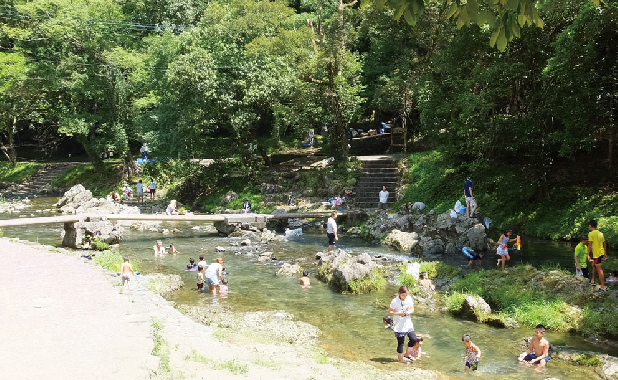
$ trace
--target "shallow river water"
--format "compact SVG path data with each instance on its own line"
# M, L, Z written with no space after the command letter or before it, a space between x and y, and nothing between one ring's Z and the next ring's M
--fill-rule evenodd
M180 274L186 286L167 298L179 304L206 305L214 301L208 293L197 293L195 282L195 272L184 271L190 257L197 259L202 253L209 263L219 256L223 257L228 274L230 295L214 302L228 303L236 311L283 310L294 315L296 319L318 326L323 333L318 344L331 355L345 359L365 361L381 368L400 368L395 361L396 342L392 332L383 329L382 319L397 288L393 283L381 292L364 295L344 295L334 292L314 277L316 271L315 254L325 247L326 239L320 232L308 233L292 241L271 243L267 248L280 260L302 261L301 266L309 267L312 275L311 289L300 289L297 277L291 278L274 275L281 262L258 263L256 256L234 255L231 243L242 239L220 237L191 229L194 224L179 222L167 226L182 229L181 233L165 235L152 232L127 231L120 247L122 254L138 260L142 271L146 273L158 272ZM564 364L554 359L545 371L540 372L520 366L516 358L519 351L517 344L522 338L533 335L531 329L497 329L481 324L456 319L446 315L426 315L415 312L413 319L416 332L430 334L423 347L428 356L412 365L441 372L452 378L463 378L463 353L462 334L469 333L482 351L482 357L476 378L543 379L553 377L563 379L595 379L590 370ZM540 241L523 239L523 249L515 254L509 265L525 262L536 266L560 264L564 268L573 268L573 246L568 243ZM3 228L4 236L39 242L45 244L60 245L61 225ZM607 347L579 336L549 331L546 336L550 342L559 347L594 351L618 355L616 347ZM346 237L344 233L337 246L355 253L367 252L371 255L397 255L396 251L383 247L371 245L360 239ZM152 247L156 239L161 239L164 245L174 244L180 253L176 256L154 257ZM54 201L38 197L32 207L10 216L29 215L38 208L47 208ZM496 267L492 255L490 260L484 260L484 268ZM467 263L462 256L460 260L453 259L447 264L460 265ZM617 261L611 258L605 267L618 268ZM215 253L215 246L222 246L229 250L220 254Z

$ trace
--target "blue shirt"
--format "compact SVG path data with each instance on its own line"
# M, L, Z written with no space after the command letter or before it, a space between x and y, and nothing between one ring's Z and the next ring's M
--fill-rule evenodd
M464 185L464 189L465 195L466 197L470 197L472 196L470 192L470 188L472 187L472 181L468 179L468 180L465 181Z

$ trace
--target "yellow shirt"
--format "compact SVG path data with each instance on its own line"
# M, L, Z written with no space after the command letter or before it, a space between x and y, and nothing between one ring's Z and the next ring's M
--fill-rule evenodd
M594 230L588 233L588 238L592 245L592 250L593 258L597 258L605 255L604 244L604 236L599 230Z

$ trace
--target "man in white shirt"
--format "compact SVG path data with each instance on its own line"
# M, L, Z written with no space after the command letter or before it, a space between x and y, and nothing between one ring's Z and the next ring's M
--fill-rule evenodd
M337 212L335 210L331 215L327 222L327 227L328 245L329 243L328 250L329 252L333 250L333 247L338 239L337 232L337 225L335 221L335 220L337 216Z
M389 193L386 188L386 186L383 186L382 190L379 193L379 207L377 207L381 210L386 210L387 208L387 204Z

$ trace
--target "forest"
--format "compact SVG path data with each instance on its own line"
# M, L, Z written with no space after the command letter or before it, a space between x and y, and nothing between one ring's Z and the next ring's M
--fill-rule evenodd
M299 143L309 128L323 134L322 151L339 159L349 155L345 131L350 127L366 129L386 120L406 127L413 152L425 152L411 158L413 166L431 159L433 164L415 180L431 177L430 185L414 188L430 203L450 199L470 173L487 198L485 210L497 212L516 203L532 215L536 204L547 202L570 203L590 193L603 195L604 214L614 214L618 83L618 1L469 0L465 1L341 0L215 0L207 2L198 0L79 0L0 0L0 149L11 163L33 151L43 156L74 151L85 152L95 168L103 168L100 152L112 152L124 161L129 175L140 146L146 141L159 158L235 158L251 172L269 164L272 154Z

